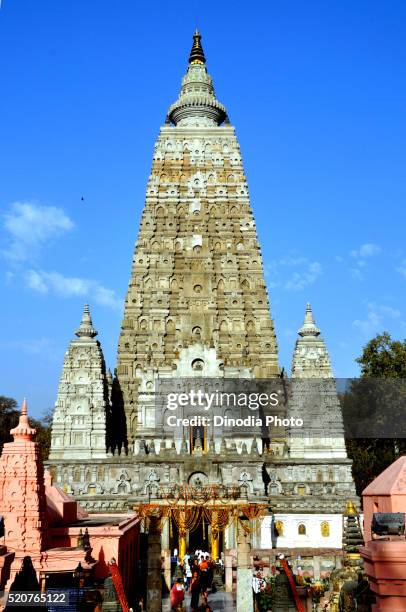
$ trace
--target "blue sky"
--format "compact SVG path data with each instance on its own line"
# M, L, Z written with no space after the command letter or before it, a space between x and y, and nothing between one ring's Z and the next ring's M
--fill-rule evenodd
M346 1L274 2L149 2L93 0L3 0L0 12L1 111L0 116L0 278L2 331L0 339L0 394L28 399L31 413L37 415L54 403L63 355L81 316L83 304L88 299L108 365L113 369L125 293L155 140L169 105L176 99L197 22L202 32L204 48L218 98L226 105L240 142L261 244L280 351L280 363L289 369L297 329L301 326L306 300L312 303L316 320L326 340L337 376L353 376L359 372L354 360L368 339L386 329L398 338L406 337L405 152L406 63L404 37L406 6L403 2Z

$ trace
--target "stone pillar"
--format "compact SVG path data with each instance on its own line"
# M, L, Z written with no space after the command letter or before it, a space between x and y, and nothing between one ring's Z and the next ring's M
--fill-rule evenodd
M170 547L169 528L169 524L170 518L167 518L164 523L162 527L161 536L161 546L163 550L171 548Z
M164 565L164 578L167 589L170 591L172 585L171 584L171 553L170 549L165 549L164 551L163 549Z
M314 578L318 580L319 578L320 580L320 557L315 555L313 558L313 566Z
M250 553L251 549L250 540L250 534L244 530L240 523L238 523L237 544L237 609L246 612L253 612L253 599L252 576ZM243 521L248 529L249 521Z
M217 561L219 557L219 533L218 531L214 531L214 533L212 529L211 540L211 556L214 561Z
M230 554L225 553L225 590L228 592L232 592L233 588L233 580L232 555Z
M178 552L179 560L182 562L186 553L186 532L182 531L180 531L179 536L179 548Z
M219 545L220 531L218 525L218 514L216 510L213 510L211 517L211 522L209 530L210 540L211 538L211 554L213 561L217 561L219 557Z
M148 565L147 588L147 608L148 612L161 612L162 608L162 602L161 567L161 539L160 534L159 519L150 516L149 523L148 548Z

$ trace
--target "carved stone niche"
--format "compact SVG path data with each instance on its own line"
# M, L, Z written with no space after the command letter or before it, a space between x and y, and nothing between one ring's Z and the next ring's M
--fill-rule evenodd
M92 482L85 484L81 492L82 494L86 495L99 494L103 494L104 490L100 483L96 482Z
M253 493L253 478L251 474L247 471L245 470L240 473L240 476L238 481L241 493L242 492Z
M270 477L270 481L268 487L268 495L272 496L273 495L281 495L283 492L282 484L281 483L277 478L276 474L271 472Z
M190 475L190 476L188 480L188 484L192 486L197 488L201 488L208 484L209 480L206 474L202 472L195 472Z
M127 471L128 470L122 470L117 480L115 486L111 490L112 493L117 494L127 494L131 493L131 480Z
M159 484L160 478L155 468L151 468L151 469L145 483L144 494L150 497L159 497L159 491L160 489Z

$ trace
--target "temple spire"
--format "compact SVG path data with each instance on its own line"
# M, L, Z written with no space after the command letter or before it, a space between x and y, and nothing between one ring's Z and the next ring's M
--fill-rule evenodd
M36 433L36 429L32 428L29 423L27 413L27 403L25 397L24 399L21 408L20 416L18 425L14 428L10 430L10 434L14 437L14 441L21 440L32 440Z
M197 28L193 36L194 41L192 47L189 58L189 64L205 64L205 57L203 49L201 43L201 36Z
M227 115L225 107L216 99L212 80L207 71L205 57L201 42L201 36L197 28L193 38L193 43L189 58L189 65L185 76L183 77L181 89L178 99L170 106L167 116L167 123L172 123L179 126L206 127L222 125Z
M292 363L292 378L321 378L326 377L331 378L332 374L329 356L325 343L321 335L320 329L316 326L312 310L311 305L307 302L305 313L304 322L302 326L298 331L299 337L296 342Z
M93 326L93 325L90 313L89 305L85 304L83 313L80 325L78 329L76 330L75 334L80 338L94 338L98 334L97 330Z
M320 335L320 329L316 326L312 310L310 303L306 303L306 308L304 322L303 326L299 329L298 334L303 337L306 336L314 336L316 337Z

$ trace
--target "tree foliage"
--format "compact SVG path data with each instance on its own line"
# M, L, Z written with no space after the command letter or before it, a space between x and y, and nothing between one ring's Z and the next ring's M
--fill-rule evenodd
M361 365L361 381L355 381L345 399L343 406L344 412L358 414L365 410L366 396L364 383L369 379L371 384L369 391L380 388L379 379L406 379L406 341L393 340L388 332L384 332L369 341L364 347L361 355L356 361ZM348 454L353 462L353 475L357 492L360 496L365 487L395 460L406 451L406 438L393 438L353 438L346 441ZM391 409L391 414L381 414L382 422L388 424L391 418L400 424L404 422L403 414L405 402L403 396L399 397L404 385L399 386L381 385L384 390L381 394L395 392L398 397L385 397L386 401L381 404L387 410ZM370 418L375 418L378 413L375 406L375 414ZM369 401L371 405L374 401L370 399ZM395 389L400 389L399 394ZM374 393L375 397L380 393Z
M406 378L406 339L402 341L392 340L389 333L385 332L378 335L367 343L363 350L362 355L355 360L360 364L362 377L386 378Z

